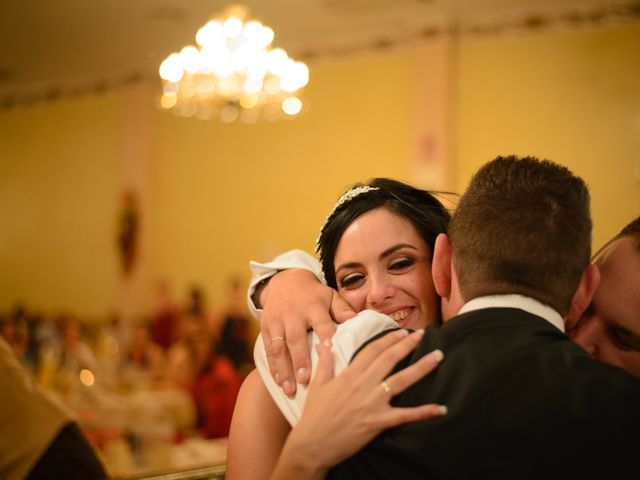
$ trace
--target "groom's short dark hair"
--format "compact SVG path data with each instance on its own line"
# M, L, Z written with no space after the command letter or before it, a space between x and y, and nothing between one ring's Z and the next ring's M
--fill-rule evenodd
M472 178L451 219L449 233L453 251L453 261L463 299L468 300L484 295L513 293L529 296L553 307L563 315L567 312L584 270L590 262L592 224L590 213L590 200L587 185L567 168L547 160L528 157L507 156L497 158L481 167Z

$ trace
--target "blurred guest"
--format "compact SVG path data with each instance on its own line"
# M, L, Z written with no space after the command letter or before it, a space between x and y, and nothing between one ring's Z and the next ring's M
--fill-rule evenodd
M29 312L25 320L25 336L26 334L25 344L24 361L31 372L35 374L38 370L41 360L40 356L41 350L41 343L38 336L41 326L44 321L44 315L34 312Z
M99 364L92 350L83 338L82 327L77 319L69 315L62 315L58 320L58 327L61 333L61 343L53 348L46 354L51 358L47 362L52 364L52 381L55 389L64 396L73 396L80 386L80 374L82 370L88 370L95 376L99 369Z
M188 390L193 396L198 415L197 427L205 438L228 437L231 418L242 379L230 360L225 356L216 352L213 335L205 320L195 315L186 315L181 318L180 327L180 339L169 349L167 373L169 384Z
M175 340L169 348L167 352L167 364L165 380L170 387L176 387L191 391L196 375L196 369L193 348L195 341L201 330L200 324L204 321L197 316L188 314L184 314L179 317L176 332L176 336Z
M228 357L216 351L212 335L208 332L203 332L196 340L194 347L196 369L197 373L193 387L193 393L198 415L198 421L197 425L203 437L209 438L228 437L230 426L236 399L242 382L242 378Z
M72 413L64 406L41 389L33 379L18 362L11 348L4 339L0 338L0 423L2 430L0 437L0 477L4 480L25 479L30 480L67 478L102 479L107 477L103 467L75 421Z
M149 382L154 383L158 381L163 373L164 361L164 353L160 347L152 341L149 326L147 321L143 319L134 324L130 342L125 350L122 358L121 373L124 378L130 382Z
M253 343L258 333L257 323L253 321L247 309L243 286L239 278L233 276L228 283L227 298L222 308L218 310L212 318L214 330L219 332L219 342L218 351L228 357L243 378L255 367L252 352Z
M102 333L104 338L102 340L113 344L110 348L117 350L123 349L131 342L131 329L128 323L123 322L122 317L118 312L113 311L109 316Z
M173 298L171 290L168 282L163 280L159 284L157 290L157 303L153 315L153 322L151 328L152 338L160 347L166 351L173 341L175 336L179 313L179 309L177 304Z
M24 350L16 325L15 319L11 316L0 316L0 335L7 343L10 346L17 358L22 360L23 350Z
M185 307L184 312L189 315L193 315L203 319L206 318L207 313L206 302L204 292L201 287L197 285L192 285L189 291L187 302Z
M20 362L32 371L34 368L34 357L31 350L31 342L29 326L29 316L26 308L22 305L18 304L5 318L0 318L0 335L7 341L14 351Z
M61 332L54 318L50 316L43 316L35 329L34 336L38 351L37 356L37 363L35 372L39 382L45 389L50 389L54 388L55 378L60 365L60 361L62 346Z
M123 353L130 342L131 335L130 326L124 323L118 311L112 310L108 316L105 322L99 327L95 344L95 351L97 359L99 363L100 377L100 383L106 388L116 388L122 385L119 368L121 367Z
M98 364L93 352L89 346L84 340L83 336L82 327L78 320L71 316L65 316L60 321L60 325L62 336L61 367L69 370L73 372L78 372L83 369L88 369L94 372L97 371Z

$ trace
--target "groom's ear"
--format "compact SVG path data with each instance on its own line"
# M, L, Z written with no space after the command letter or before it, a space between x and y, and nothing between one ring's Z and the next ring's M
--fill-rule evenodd
M573 329L577 323L580 317L589 306L600 282L600 272L598 268L595 264L590 264L583 273L578 287L573 297L568 311L565 317L565 326L567 330Z
M452 270L452 257L451 242L446 234L439 234L435 241L432 265L432 277L437 294L444 299L448 299L451 294Z

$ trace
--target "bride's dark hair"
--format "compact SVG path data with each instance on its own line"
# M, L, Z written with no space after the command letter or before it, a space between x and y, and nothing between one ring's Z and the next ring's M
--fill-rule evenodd
M383 207L395 214L407 219L413 226L426 243L432 256L436 237L441 233L446 233L447 226L450 218L450 212L434 195L444 192L430 192L390 178L375 178L365 183L359 183L354 185L342 195L336 206L327 219L321 230L316 246L316 251L319 255L326 283L333 288L337 288L334 267L334 259L338 244L344 232L351 223L361 215L376 208Z

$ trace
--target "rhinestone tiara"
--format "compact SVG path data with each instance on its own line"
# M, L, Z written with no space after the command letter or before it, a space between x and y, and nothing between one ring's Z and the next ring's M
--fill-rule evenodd
M327 216L318 236L315 243L315 251L318 252L319 250L319 243L321 234L324 229L329 218L334 214L336 210L344 204L351 201L354 198L364 193L372 191L380 190L381 188L367 185L361 185L353 188L344 193L338 200L331 211L329 215Z

